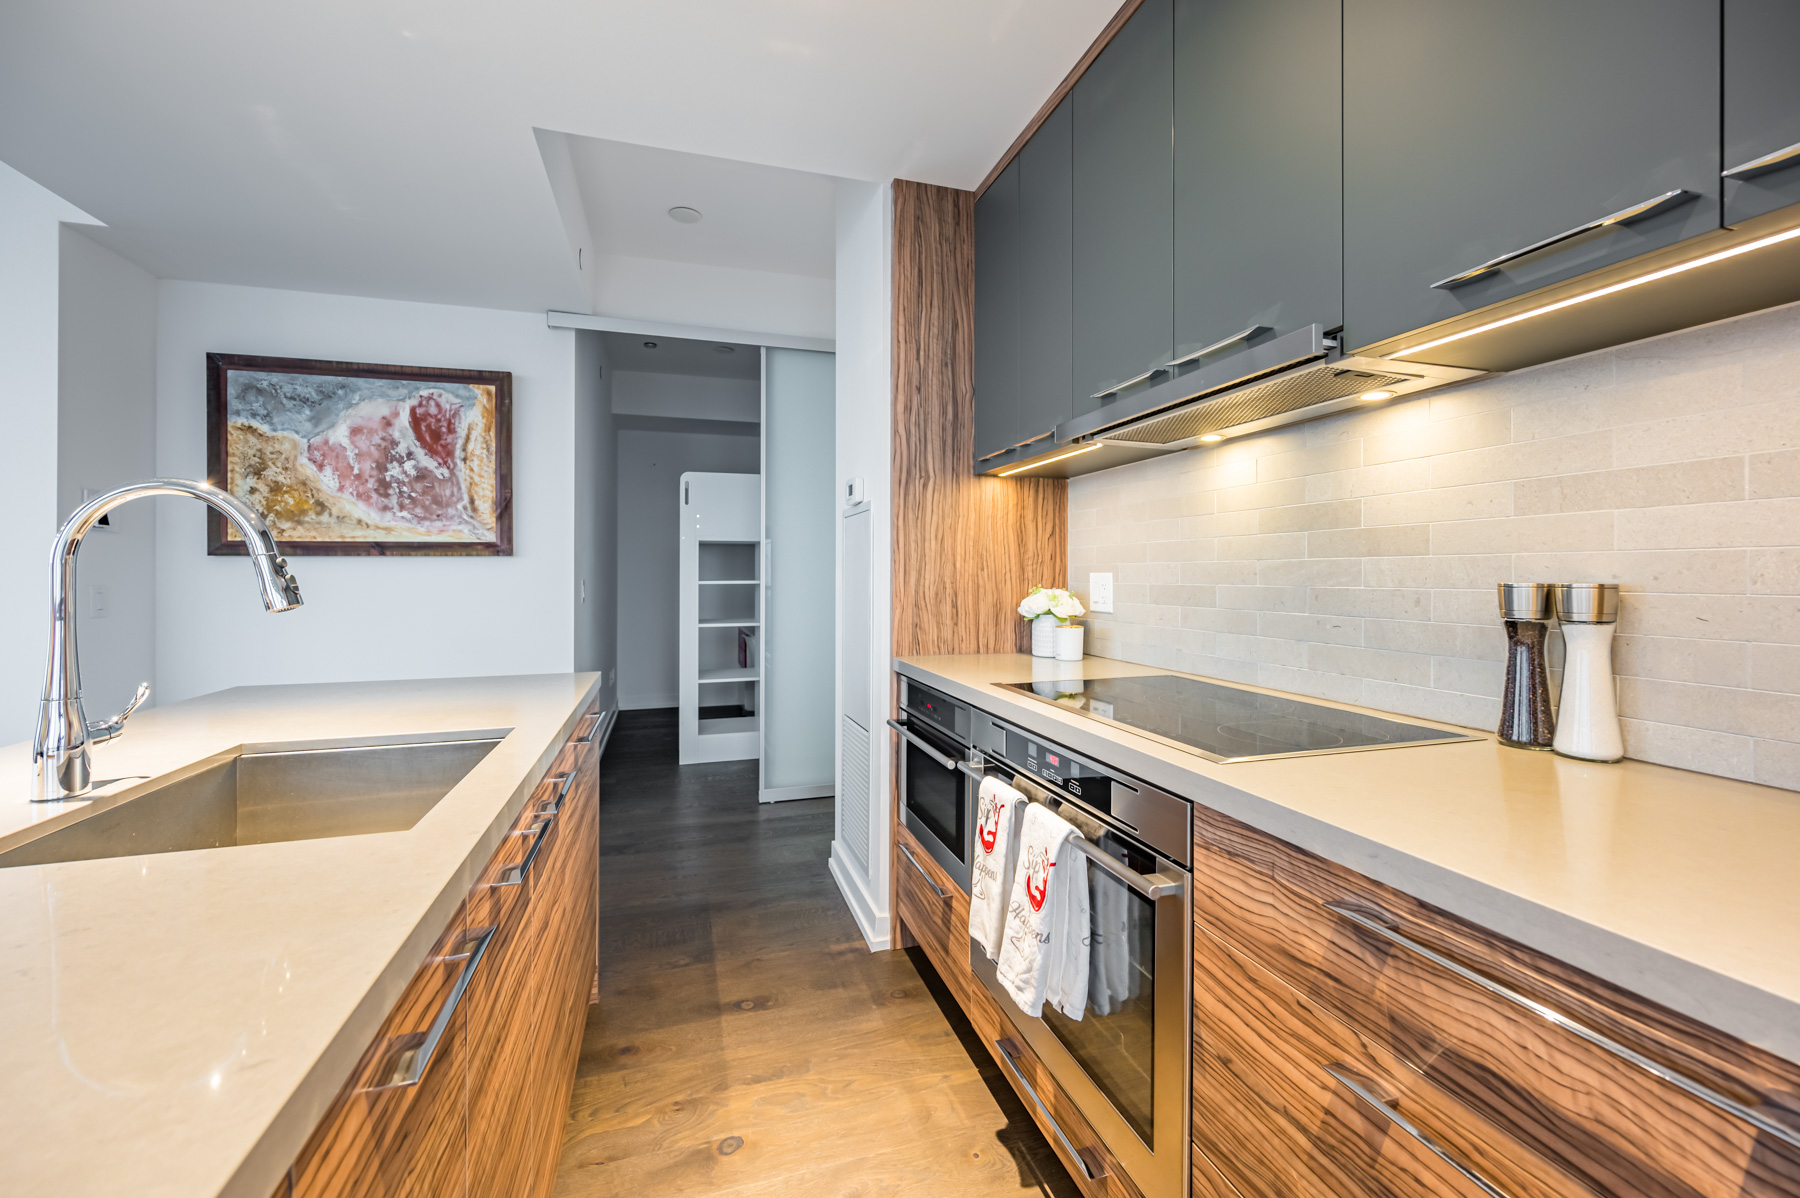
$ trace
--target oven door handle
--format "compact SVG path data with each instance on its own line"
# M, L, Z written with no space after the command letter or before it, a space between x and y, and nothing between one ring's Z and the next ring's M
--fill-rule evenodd
M886 721L887 725L946 769L954 770L958 768L959 762L941 753L928 743L910 731L907 726L889 717Z
M1085 838L1078 837L1071 842L1078 851L1131 888L1152 901L1184 894L1187 887L1185 879L1161 873L1145 875L1131 869L1104 852ZM957 762L954 766L979 783L989 776L984 769L965 762Z

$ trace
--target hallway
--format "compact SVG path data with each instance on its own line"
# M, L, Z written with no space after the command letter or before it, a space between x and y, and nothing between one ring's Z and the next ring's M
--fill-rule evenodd
M834 814L830 799L758 805L754 761L677 767L674 711L622 712L601 769L601 1002L590 1010L555 1193L566 1198L728 1198L924 1195L934 1198L1077 1197L1073 1184L917 950L870 954L825 870Z

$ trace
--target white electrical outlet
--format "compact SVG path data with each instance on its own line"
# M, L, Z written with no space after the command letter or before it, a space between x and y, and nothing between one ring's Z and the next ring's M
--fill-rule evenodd
M109 596L105 587L98 585L89 586L89 613L92 619L102 619L107 618L109 611Z
M1090 611L1100 613L1113 613L1113 574L1109 573L1090 573L1088 587L1089 595L1087 607Z

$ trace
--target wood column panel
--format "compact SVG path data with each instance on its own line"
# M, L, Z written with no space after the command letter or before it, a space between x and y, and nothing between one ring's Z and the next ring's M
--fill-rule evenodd
M899 655L1023 652L1029 650L1029 628L1014 609L1032 586L1064 586L1067 573L1067 484L1061 479L977 477L973 472L974 400L974 327L973 193L901 180L894 182L893 361L893 653Z

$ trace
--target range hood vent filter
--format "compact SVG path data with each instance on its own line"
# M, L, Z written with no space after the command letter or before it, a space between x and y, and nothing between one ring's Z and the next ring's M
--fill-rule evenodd
M1106 439L1164 445L1278 416L1314 405L1414 381L1418 377L1335 367L1313 368L1288 373L1261 384L1242 387L1213 399L1186 405L1161 416L1105 433Z

